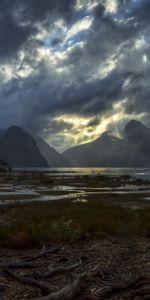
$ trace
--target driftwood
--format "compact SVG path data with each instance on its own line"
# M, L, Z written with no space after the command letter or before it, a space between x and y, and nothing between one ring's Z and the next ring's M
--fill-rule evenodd
M146 276L142 275L144 276L137 277L136 279L130 280L125 283L117 284L111 285L113 286L108 286L98 289L94 294L94 296L100 300L111 295L115 293L117 293L128 290L129 289L137 289L137 290L133 295L132 293L132 297L135 297L136 296L141 294L136 292L138 292L138 288L147 284L150 284L150 277ZM139 291L140 291L144 288L139 289Z
M37 255L36 255L32 257L25 258L19 261L16 261L8 263L4 263L0 264L0 268L34 268L38 267L38 265L31 262L38 259L49 254L53 254L58 252L59 248L57 247L56 247L48 250L43 251Z
M37 264L29 263L31 262L19 261L15 261L17 262L4 263L0 264L0 268L19 268L17 269L22 268L35 268L39 266Z
M56 292L54 292L45 297L38 298L37 300L71 300L75 299L76 296L81 293L81 289L80 285L81 281L81 278L78 278L74 280L71 284L66 286L60 290Z
M38 281L34 279L25 277L17 274L7 269L4 270L4 274L5 274L11 277L11 278L24 284L27 285L31 286L35 288L39 288L41 291L42 295L48 295L51 291L51 289L46 285L45 284Z
M79 267L78 272L79 274L79 268L82 273L83 270L80 266L83 264L81 259L72 265L69 259L67 265L59 266L57 262L57 267L54 267L43 273L42 266L41 267L42 261L39 265L37 260L49 254L56 253L58 252L60 248L56 247L48 250L44 248L41 252L31 257L22 257L20 260L8 263L4 263L0 264L0 268L4 268L3 273L8 276L12 279L17 281L25 285L27 285L40 289L42 296L35 300L74 300L78 294L82 294L83 299L94 300L103 300L106 298L110 298L113 294L115 295L119 294L120 298L126 291L128 294L128 300L143 299L150 299L150 276L147 274L139 276L133 279L118 283L119 282L113 283L111 282L106 286L92 290L95 284L100 284L96 277L98 269L91 270L91 268L87 265L86 272L81 274L74 277L73 271ZM52 286L46 279L59 274L63 274L62 277L66 275L70 277L66 286L62 288L58 287L59 285L59 278L57 278L56 285L58 281L58 286ZM9 269L14 268L35 268L40 267L38 272L32 272L32 276L28 275L23 276ZM8 285L4 283L0 284L0 290L6 289ZM87 287L91 288L91 293L89 289L89 295L85 296L87 298L84 298L84 294L85 290L89 288ZM102 280L104 279L102 273L99 274ZM91 287L91 281L95 282ZM85 289L83 287L83 283L85 285ZM67 255L68 258L68 252Z
M4 290L8 288L10 286L8 284L0 283L0 290Z
M40 253L39 254L32 257L26 258L22 261L25 261L30 262L34 260L36 260L40 258L49 254L53 254L57 253L60 249L61 248L55 247L54 248L46 250L44 250Z
M146 299L150 299L150 284L148 285L146 285L138 289L131 294L130 299L131 300L133 300L135 297L140 296L144 296L144 300L146 297Z
M36 272L34 275L35 276L39 278L44 279L49 278L57 274L61 274L70 272L79 267L82 263L81 259L79 262L70 266L66 267L60 267L54 268L44 274L41 274Z

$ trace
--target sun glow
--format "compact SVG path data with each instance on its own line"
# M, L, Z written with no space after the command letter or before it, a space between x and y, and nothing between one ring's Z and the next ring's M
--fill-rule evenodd
M104 132L108 130L112 132L116 137L121 138L121 135L118 124L119 124L123 121L121 120L126 120L128 121L132 119L142 120L143 116L143 114L139 115L135 114L136 113L128 115L125 110L127 99L122 99L113 105L111 112L109 113L104 114L97 117L95 125L94 126L95 117L82 117L78 115L72 115L70 114L56 117L54 120L59 123L63 122L67 125L71 125L69 131L66 127L62 132L58 134L58 138L63 138L64 141L65 139L65 145L68 145L65 149L75 145L87 143L92 141L100 137Z
M83 19L77 22L68 30L65 40L66 41L70 38L72 37L81 31L86 30L87 30L91 27L93 19L91 16L88 16Z
M93 125L91 125L95 118L94 117L88 118L71 115L60 116L55 118L55 119L58 123L63 121L64 122L71 125L71 129L68 131L69 130L64 130L62 134L64 138L69 139L70 135L73 142L74 144L85 143L90 142L99 137L103 132L107 130L109 124L115 124L124 117L124 108L123 104L125 103L125 100L119 102L113 106L113 112L110 116L110 114L99 116L97 122L99 124ZM116 126L113 126L113 130L118 137L119 133L115 127Z
M106 3L106 10L111 13L115 13L117 11L118 5L118 0L107 0Z
M113 72L113 69L115 69L117 62L117 60L113 58L108 59L102 66L100 66L99 70L99 74L101 78L105 78L112 70Z

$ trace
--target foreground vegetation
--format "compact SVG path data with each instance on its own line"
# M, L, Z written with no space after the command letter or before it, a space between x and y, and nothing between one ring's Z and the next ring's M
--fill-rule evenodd
M150 216L149 201L144 201L144 197L148 197L148 193L142 190L142 194L127 194L107 193L107 187L111 188L115 190L118 186L122 187L126 185L139 185L140 189L144 185L149 187L149 181L143 181L139 179L134 179L129 176L112 177L104 176L75 176L71 177L59 176L50 176L46 173L17 172L13 174L0 175L0 192L3 191L7 192L7 185L11 185L11 189L16 192L18 186L26 187L31 186L31 189L36 192L39 187L43 187L39 195L64 195L64 200L58 201L40 202L27 204L29 200L37 196L32 194L14 194L8 196L11 201L18 199L18 205L5 206L0 206L0 242L1 246L25 247L30 247L39 245L42 241L46 242L48 241L57 243L66 241L71 243L79 241L104 237L108 235L117 236L143 236L150 237ZM56 190L48 190L48 188L59 185L66 186L78 186L78 183L85 193L79 194L79 198L74 197L66 198L72 191ZM105 193L100 191L97 193L91 189L94 188L102 188ZM26 199L26 204L19 204L20 199ZM4 201L7 196L2 193L1 200ZM87 193L86 187L89 189Z
M0 176L0 255L1 259L0 263L1 277L0 281L1 295L6 300L21 299L50 299L65 300L76 299L80 300L87 299L91 300L102 299L132 299L143 294L144 298L137 299L149 299L150 295L149 265L150 233L150 182L132 178L128 176L112 177L97 175L99 176L62 176L52 176L46 173L23 173L6 174ZM61 200L50 200L60 198L54 196L61 196Z
M42 241L60 242L65 241L74 242L86 239L92 239L106 236L106 235L143 236L150 237L150 210L145 208L137 209L130 209L117 206L105 205L97 200L89 201L86 203L78 202L73 204L72 201L65 200L63 201L54 201L47 203L42 203L26 206L27 205L21 206L21 205L9 207L4 207L0 209L0 217L1 221L0 234L0 243L4 246L25 247L36 246Z

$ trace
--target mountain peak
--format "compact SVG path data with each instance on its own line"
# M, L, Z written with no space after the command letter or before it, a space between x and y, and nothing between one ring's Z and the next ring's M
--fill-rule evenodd
M148 128L141 122L140 121L132 120L126 125L126 126L124 130L124 136L126 140L130 141L131 144L134 144L139 145L141 143L141 139L143 141L149 132Z
M7 132L11 132L11 133L15 132L20 133L18 132L22 132L26 133L25 130L20 127L16 125L13 125L9 127L6 131Z
M46 160L41 154L39 149L35 141L31 135L23 129L17 126L13 125L7 129L3 135L0 140L0 158L11 163L12 167L49 167L49 166Z
M97 143L106 142L112 142L119 141L119 139L113 134L114 133L110 131L107 131L103 132L101 136L94 141L93 142L97 144Z
M16 130L22 130L22 128L16 125L13 125L11 126L7 129Z
M132 132L130 131L134 132L132 131L137 131L146 129L145 125L141 122L133 119L134 120L129 121L125 127L124 132L127 133Z

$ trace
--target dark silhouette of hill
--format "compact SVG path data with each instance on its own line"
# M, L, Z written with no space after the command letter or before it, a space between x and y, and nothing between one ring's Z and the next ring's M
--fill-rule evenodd
M119 164L116 165L118 148L122 146L122 140L112 136L109 132L105 132L107 133L103 133L101 137L92 142L85 144L77 146L68 150L63 153L64 157L68 159L72 165L72 166L81 167L86 167L90 166L95 167L99 166L103 167L116 166Z
M40 137L34 137L18 126L12 126L5 131L0 129L0 159L8 162L13 167L67 167L71 166L78 167L150 167L150 129L145 126L140 122L135 120L132 120L126 125L122 134L122 138L117 138L110 132L104 132L99 138L92 142L80 145L67 150L62 154L59 153L51 147Z
M132 120L126 125L124 130L122 134L122 138L120 139L112 135L112 133L108 132L103 133L99 138L92 142L85 144L80 145L67 150L63 153L64 157L69 160L72 165L76 167L150 167L150 129L145 127L140 121Z
M127 164L134 167L138 166L143 167L149 167L150 165L150 129L145 127L141 122L135 120L131 120L126 126L124 130L123 135L125 142L125 149L126 151L125 156L126 164Z
M17 126L13 126L9 128L8 128L3 134L0 140L0 159L4 160L11 164L12 167L47 167L49 166L47 162L43 156L41 154L38 148L34 139L25 131L19 127Z
M70 163L59 153L51 147L40 137L35 136L21 128L17 126L12 126L6 130L0 130L0 159L7 161L11 164L12 167L69 167Z
M5 130L0 129L0 140L1 138L5 132Z
M41 137L35 137L36 142L38 147L40 151L40 152L46 160L50 166L55 168L57 167L61 167L65 168L66 167L70 167L70 164L64 156L59 153L53 148L49 146L49 144L44 141Z

